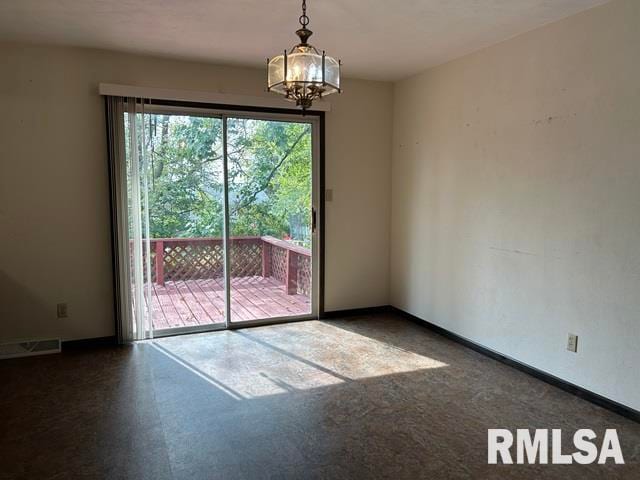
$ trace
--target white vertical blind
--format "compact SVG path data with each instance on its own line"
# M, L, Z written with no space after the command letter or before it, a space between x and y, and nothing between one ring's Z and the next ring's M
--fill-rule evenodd
M151 266L148 200L148 167L146 163L145 148L145 128L144 101L129 96L126 101L128 133L128 148L126 161L128 166L129 202L130 247L132 252L132 280L133 320L132 337L128 340L138 340L153 337L151 302Z
M133 97L107 97L108 132L110 175L112 194L112 208L115 286L116 292L117 335L120 342L129 342L153 337L151 301L152 295L151 258L148 199L148 167L145 142L145 126L144 101Z
M128 200L127 177L128 173L126 155L128 144L125 132L125 104L122 97L107 97L106 102L109 162L110 181L112 204L112 241L113 247L115 304L117 338L120 343L133 340L133 313L132 308L133 302L131 284L130 238L128 224Z

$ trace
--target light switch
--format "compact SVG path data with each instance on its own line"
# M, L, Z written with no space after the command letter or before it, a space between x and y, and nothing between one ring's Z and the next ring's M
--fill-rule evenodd
M68 308L67 303L60 303L58 304L57 305L57 318L67 318L68 316Z
M326 189L325 192L325 202L331 202L333 199L333 190L331 189Z

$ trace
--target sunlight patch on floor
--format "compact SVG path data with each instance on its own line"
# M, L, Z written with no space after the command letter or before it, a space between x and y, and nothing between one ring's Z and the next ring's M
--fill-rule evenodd
M368 337L366 329L360 332L319 321L310 321L241 330L206 333L157 339L150 342L156 349L184 366L236 399L252 398L306 390L371 378L446 367L447 364L425 355L411 351L391 333L380 336L380 328L375 331L379 338Z

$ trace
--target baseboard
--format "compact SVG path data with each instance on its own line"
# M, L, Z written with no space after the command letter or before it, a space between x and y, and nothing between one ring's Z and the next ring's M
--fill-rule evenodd
M596 393L573 384L551 374L545 372L488 348L456 334L442 327L438 326L393 306L387 309L417 324L473 350L543 381L592 403L636 422L640 422L640 411L611 400Z
M117 345L117 341L115 336L109 336L105 337L98 337L85 339L65 341L62 342L62 351L73 349L80 349L101 347Z
M393 311L393 307L389 305L382 306L351 309L324 312L320 315L320 319L333 319L338 318L360 316L364 316L385 313L389 313Z

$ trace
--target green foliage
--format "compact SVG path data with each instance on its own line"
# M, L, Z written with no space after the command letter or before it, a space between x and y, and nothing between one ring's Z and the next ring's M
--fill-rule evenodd
M228 167L231 235L271 235L281 238L288 236L308 246L310 239L311 173L311 128L310 124L230 118L228 122ZM145 156L147 160L150 231L152 238L222 236L223 226L223 191L222 120L215 118L188 116L146 114L145 119Z

